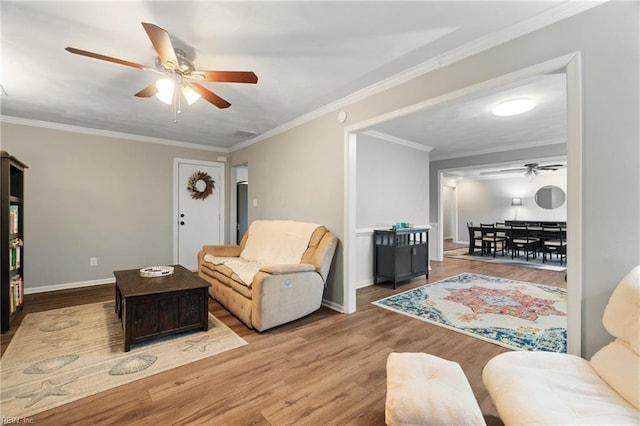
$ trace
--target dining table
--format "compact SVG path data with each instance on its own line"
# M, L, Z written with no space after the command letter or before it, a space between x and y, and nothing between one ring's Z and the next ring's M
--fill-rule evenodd
M468 225L469 239L469 244L468 255L474 255L476 240L482 240L481 233L484 228L485 232L488 229L479 225ZM532 237L541 238L543 233L543 226L527 226L526 230L521 228L517 230L519 236L524 237L528 236ZM488 228L498 232L504 232L508 239L514 237L511 226L497 225L492 228ZM566 239L566 225L559 226ZM476 232L480 232L480 235L476 235ZM545 226L546 228L551 226Z

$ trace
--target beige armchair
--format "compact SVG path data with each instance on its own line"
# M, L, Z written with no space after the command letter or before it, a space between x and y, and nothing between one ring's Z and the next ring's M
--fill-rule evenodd
M501 354L490 360L483 370L483 379L502 420L506 425L519 424L640 424L640 265L623 278L611 296L603 314L603 324L615 340L598 351L589 361L574 355L543 352L510 352Z
M209 294L249 327L262 331L289 322L307 315L320 308L325 285L337 244L337 238L323 226L310 223L272 220L252 222L239 245L205 245L198 255L198 275L211 284Z

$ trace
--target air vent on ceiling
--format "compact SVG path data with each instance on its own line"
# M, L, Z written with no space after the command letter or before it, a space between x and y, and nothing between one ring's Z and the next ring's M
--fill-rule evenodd
M253 131L238 129L232 133L232 136L240 138L247 139L257 136L260 133Z

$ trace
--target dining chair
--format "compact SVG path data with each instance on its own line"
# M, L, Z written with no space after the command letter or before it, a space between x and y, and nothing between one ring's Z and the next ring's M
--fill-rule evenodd
M530 229L528 226L516 226L512 225L510 235L509 245L511 252L511 258L514 259L514 255L520 256L520 250L524 251L527 261L529 261L529 256L531 252L532 258L537 258L537 253L540 241Z
M476 249L480 249L482 254L483 249L482 234L480 230L476 229L471 229L474 228L473 222L467 222L467 226L469 230L470 239L469 244L474 246L469 248L469 254L474 254Z
M482 254L486 253L488 254L492 252L495 259L498 249L498 245L500 245L500 249L504 257L505 245L507 241L507 237L504 230L497 230L494 224L480 224L480 225L482 237L482 243L483 247Z
M560 259L560 265L563 265L563 262L566 258L566 237L561 227L551 227L543 226L542 231L543 264L545 263L547 258L547 254L549 254L551 260L551 254L555 252L556 257Z

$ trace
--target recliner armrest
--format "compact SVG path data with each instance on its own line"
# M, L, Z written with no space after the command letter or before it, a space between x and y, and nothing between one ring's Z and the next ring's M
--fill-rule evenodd
M220 257L239 257L241 252L241 247L238 245L204 245L202 249L205 254L209 254Z
M292 273L303 272L310 272L316 270L315 266L311 264L301 263L303 264L285 264L271 265L263 266L260 271L273 275L279 275Z

